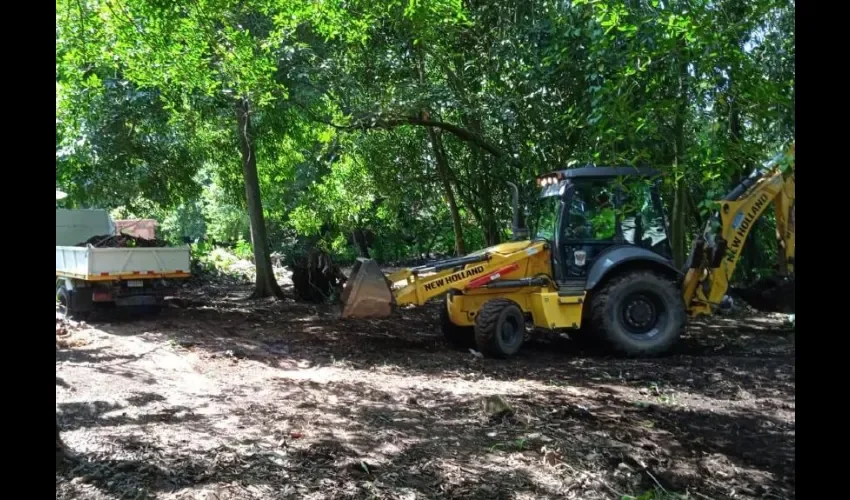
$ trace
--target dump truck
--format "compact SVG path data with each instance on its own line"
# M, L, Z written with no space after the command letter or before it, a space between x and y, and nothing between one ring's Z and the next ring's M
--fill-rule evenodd
M423 304L444 295L440 317L442 332L452 344L477 349L487 356L508 357L519 351L528 333L535 330L562 331L584 343L601 345L626 356L650 356L665 353L678 339L688 318L714 313L723 301L750 230L770 206L774 207L778 248L778 283L790 283L793 291L795 260L795 179L792 147L757 169L719 201L703 232L695 237L684 270L674 266L670 241L670 222L661 199L662 172L649 168L591 166L554 171L538 177L540 214L530 235L519 209L517 187L513 184L513 240L466 255L398 271L385 276L373 259L358 259L341 295L343 318L370 318L390 316L394 307Z
M74 210L56 209L56 298L60 313L67 317L80 320L85 319L96 309L119 307L143 308L152 312L161 310L166 296L174 293L174 281L190 277L190 251L188 246L178 247L148 247L108 248L90 244L79 246L93 237L115 235L116 229L114 222L105 210Z

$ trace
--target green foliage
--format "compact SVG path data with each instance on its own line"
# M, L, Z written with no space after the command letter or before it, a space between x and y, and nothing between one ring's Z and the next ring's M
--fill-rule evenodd
M244 240L238 240L233 250L233 252L236 257L243 260L249 260L253 258L253 250L252 245Z
M190 246L191 256L191 263L194 274L204 274L216 276L225 276L236 279L249 280L253 279L253 270L250 261L252 250L249 244L242 242L234 250L216 246L208 242L199 242Z
M353 234L366 234L371 256L387 262L452 254L454 235L445 182L456 200L463 238L470 251L509 237L510 213L506 181L517 183L529 221L537 217L535 175L575 165L633 164L658 167L669 173L662 195L670 211L677 179L689 185L695 207L682 203L687 233L695 233L726 191L794 137L794 2L773 0L633 3L620 0L574 0L569 6L554 0L477 2L400 0L339 2L206 0L174 6L148 0L57 2L57 186L69 193L68 206L98 206L161 219L163 234L175 241L205 237L250 258L250 235L233 107L240 97L250 100L255 152L271 248L293 254L317 243L346 263L357 255ZM759 275L773 263L769 220L754 231L757 252L745 255L744 276ZM440 144L434 144L425 126L408 124L426 114L430 121L451 124L466 134L435 128ZM435 159L442 152L448 170L442 178Z
M198 186L192 178L200 165L199 143L193 138L191 125L169 121L169 113L164 109L155 92L140 90L125 80L111 79L102 81L92 74L79 89L67 84L57 88L57 185L67 193L66 206L110 206L123 205L137 210L147 203L162 207L172 207L180 204L181 200L198 195ZM91 90L90 85L99 85Z
M162 223L159 229L159 237L174 243L178 243L182 244L184 238L188 238L191 241L196 241L204 237L207 232L207 228L206 219L204 215L204 206L197 200L190 200L179 205L164 215L162 219Z
M232 244L238 241L250 239L250 225L247 212L244 207L233 203L231 197L227 196L223 189L213 182L205 188L203 194L203 213L206 229L206 236L217 243Z

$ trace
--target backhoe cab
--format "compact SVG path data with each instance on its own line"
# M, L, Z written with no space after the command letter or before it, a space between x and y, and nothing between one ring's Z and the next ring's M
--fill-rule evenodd
M342 295L343 317L379 317L391 314L391 305L422 305L435 297L446 296L441 313L443 335L456 346L475 347L489 356L504 357L516 353L524 342L528 323L541 330L567 329L572 337L582 342L603 344L624 355L654 355L667 350L678 338L688 315L709 313L726 292L730 275L753 221L760 216L768 202L774 201L782 231L783 256L793 261L793 225L784 223L793 212L794 189L793 174L785 177L775 165L769 165L733 191L721 203L715 222L695 242L686 274L673 267L668 223L659 194L660 171L627 167L586 167L552 172L536 179L541 190L539 216L530 230L524 228L518 207L517 190L513 184L514 240L464 256L402 270L384 277L374 260L359 259Z

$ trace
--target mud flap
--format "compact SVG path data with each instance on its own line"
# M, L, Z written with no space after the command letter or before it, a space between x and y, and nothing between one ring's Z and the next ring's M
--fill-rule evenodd
M358 258L342 292L341 299L343 305L342 318L372 318L385 317L391 314L392 293L386 279L375 261L371 259Z

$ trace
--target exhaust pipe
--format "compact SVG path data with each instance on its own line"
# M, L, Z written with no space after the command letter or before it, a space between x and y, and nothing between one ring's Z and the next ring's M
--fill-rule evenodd
M519 205L519 191L517 186L513 183L508 181L507 183L510 187L512 191L512 213L513 217L512 224L512 239L516 241L524 240L528 238L528 231L525 227L524 214L523 214Z

